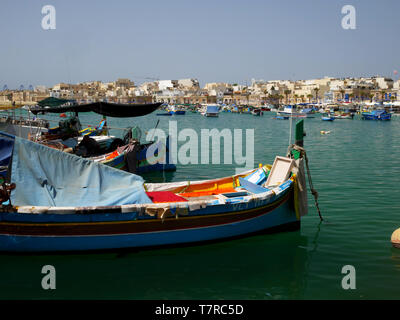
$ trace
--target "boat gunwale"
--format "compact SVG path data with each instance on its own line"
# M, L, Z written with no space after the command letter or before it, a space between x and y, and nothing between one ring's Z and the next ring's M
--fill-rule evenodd
M168 202L158 203L136 204L117 205L109 206L81 206L61 207L39 206L16 206L17 213L24 214L80 214L103 213L124 213L141 212L146 209L158 209L162 208L181 209L190 209L190 207L198 205L203 206L210 206L232 204L240 204L265 200L269 198L275 201L274 196L278 196L280 198L282 192L284 192L293 185L292 179L289 179L272 189L269 189L265 192L257 194L251 194L247 196L241 196L242 201L233 203L228 199L223 199L219 198L206 201L204 200L195 200L184 202ZM225 202L214 204L217 200L228 200Z
M37 223L15 222L0 222L0 235L15 235L36 236L41 237L46 236L59 237L68 236L93 236L116 235L176 231L180 230L204 228L243 222L249 220L268 214L272 212L289 201L293 192L293 188L289 188L279 199L263 206L250 209L246 209L221 213L186 216L179 216L179 220L173 216L163 219L157 219L155 216L153 219L137 220L115 221L87 222ZM128 228L132 226L143 226L144 230L130 230L129 232L122 230L118 230L118 228ZM83 228L83 230L79 230L75 228ZM203 220L199 223L194 221ZM215 221L221 219L226 221ZM8 229L13 230L13 232L6 230Z

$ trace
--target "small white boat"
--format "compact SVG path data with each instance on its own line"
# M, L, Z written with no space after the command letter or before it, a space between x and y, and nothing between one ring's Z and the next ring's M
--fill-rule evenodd
M308 113L304 112L296 111L296 106L288 105L287 107L286 105L283 111L279 111L277 112L277 116L289 116L293 118L306 118L313 117L313 114Z

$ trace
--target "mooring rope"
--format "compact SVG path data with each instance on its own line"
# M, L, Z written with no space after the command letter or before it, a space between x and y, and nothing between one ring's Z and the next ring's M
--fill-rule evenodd
M316 207L321 221L325 220L323 219L319 208L318 199L318 193L314 187L312 181L311 174L308 162L308 158L305 152L304 154L306 163L307 173L310 189L313 196L314 196L315 204Z
M324 220L322 216L319 208L318 199L318 193L316 189L314 188L311 176L311 172L309 166L307 154L304 148L301 147L297 145L294 144L289 147L289 150L296 150L300 152L302 156L304 156L307 172L307 174L310 190L314 198L315 204L316 207L321 221L323 221Z

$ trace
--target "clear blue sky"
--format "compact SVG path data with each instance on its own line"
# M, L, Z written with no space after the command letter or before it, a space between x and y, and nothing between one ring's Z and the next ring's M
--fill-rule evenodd
M145 81L144 76L163 79L198 78L201 84L217 81L244 83L252 78L273 79L305 79L327 76L355 76L380 75L393 76L393 69L400 69L400 0L272 0L203 0L199 0L86 1L36 0L22 1L2 0L0 6L0 90L6 83L9 88L41 84L49 86L59 82L77 82L95 80L112 81L120 77L130 78L139 83ZM341 26L341 8L348 3L356 7L357 30L344 30ZM41 29L42 7L48 3L56 7L56 30L46 30Z

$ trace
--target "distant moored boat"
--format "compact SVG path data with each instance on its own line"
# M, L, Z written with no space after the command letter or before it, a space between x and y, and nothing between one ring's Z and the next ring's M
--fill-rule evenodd
M218 117L219 115L219 107L216 105L207 105L204 110L205 111L201 112L202 115L208 117Z
M391 120L391 113L389 113L384 110L374 110L370 112L362 112L362 119L367 120Z

